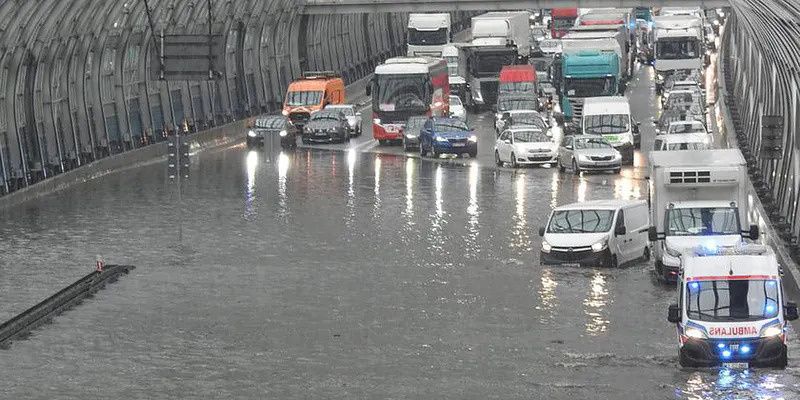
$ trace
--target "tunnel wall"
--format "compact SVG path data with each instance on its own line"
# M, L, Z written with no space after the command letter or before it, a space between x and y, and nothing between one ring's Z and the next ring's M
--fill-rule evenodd
M301 2L294 0L212 0L212 28L224 36L224 70L219 80L171 82L152 80L151 62L154 43L143 1L69 0L0 1L0 196L94 161L162 141L185 121L191 131L198 131L251 116L279 110L288 83L306 70L332 70L341 73L348 84L366 76L384 59L404 52L406 14L303 15ZM155 31L207 33L208 9L204 0L149 0ZM457 29L468 25L471 14L456 12L452 17Z
M724 64L724 76L729 93L727 105L730 111L739 146L746 157L752 182L773 225L783 241L787 244L796 262L800 257L800 247L797 239L800 234L800 217L798 206L800 182L800 99L800 2L767 2L756 0L734 0L733 12L727 23L723 42ZM783 117L783 142L780 160L769 160L760 154L762 139L762 119L763 115L778 115Z

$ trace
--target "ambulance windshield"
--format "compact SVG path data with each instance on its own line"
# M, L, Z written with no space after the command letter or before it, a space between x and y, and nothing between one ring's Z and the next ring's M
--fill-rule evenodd
M690 281L686 285L686 308L688 318L695 320L712 322L735 321L753 321L777 317L779 311L778 302L778 283L774 280L721 280Z

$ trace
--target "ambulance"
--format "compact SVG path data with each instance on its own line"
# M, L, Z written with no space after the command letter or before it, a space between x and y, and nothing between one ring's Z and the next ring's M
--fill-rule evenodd
M766 367L785 368L787 364L787 337L788 321L798 319L797 304L786 301L781 278L781 271L774 253L767 246L752 244L727 247L716 247L710 243L697 248L693 253L682 256L682 269L678 279L678 303L669 306L668 321L676 324L679 347L679 362L682 367Z

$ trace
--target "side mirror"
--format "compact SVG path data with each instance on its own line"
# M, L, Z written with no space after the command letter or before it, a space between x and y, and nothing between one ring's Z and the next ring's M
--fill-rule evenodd
M543 237L545 233L545 227L540 227L538 232L540 237ZM795 310L796 312L796 308L795 306Z
M650 226L648 230L648 237L649 241L653 242L658 241L658 236L657 231L655 226Z
M758 239L760 235L760 231L758 225L751 225L749 231L748 235L750 239L754 240Z
M632 126L632 133L637 134L641 133L640 132L639 125L638 123Z
M553 113L553 117L558 124L560 125L564 125L565 121L563 113L557 112L555 113Z
M788 321L792 321L798 319L798 313L797 304L793 302L786 302L784 305L784 319Z
M671 304L668 309L668 319L667 317L668 322L673 323L677 323L681 322L681 311L677 304Z
M621 236L626 234L627 232L626 228L624 225L620 225L615 228L615 235L617 236Z

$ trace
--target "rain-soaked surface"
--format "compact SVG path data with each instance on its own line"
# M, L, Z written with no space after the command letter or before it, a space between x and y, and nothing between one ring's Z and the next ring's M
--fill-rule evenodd
M0 398L215 398L468 399L795 398L800 395L794 351L787 370L680 370L674 328L664 320L675 289L654 282L651 264L642 262L615 269L540 266L538 230L554 205L591 199L647 197L641 168L623 170L623 176L593 175L578 178L549 168L497 169L486 161L438 162L370 152L302 150L278 154L235 147L196 156L181 208L160 164L116 174L0 214L0 319L4 320L86 273L98 253L110 262L136 264L135 271L0 354ZM632 85L634 112L643 123L644 148L652 144L652 127L647 121L655 106L647 70ZM480 132L490 132L491 116L479 116L475 121Z

